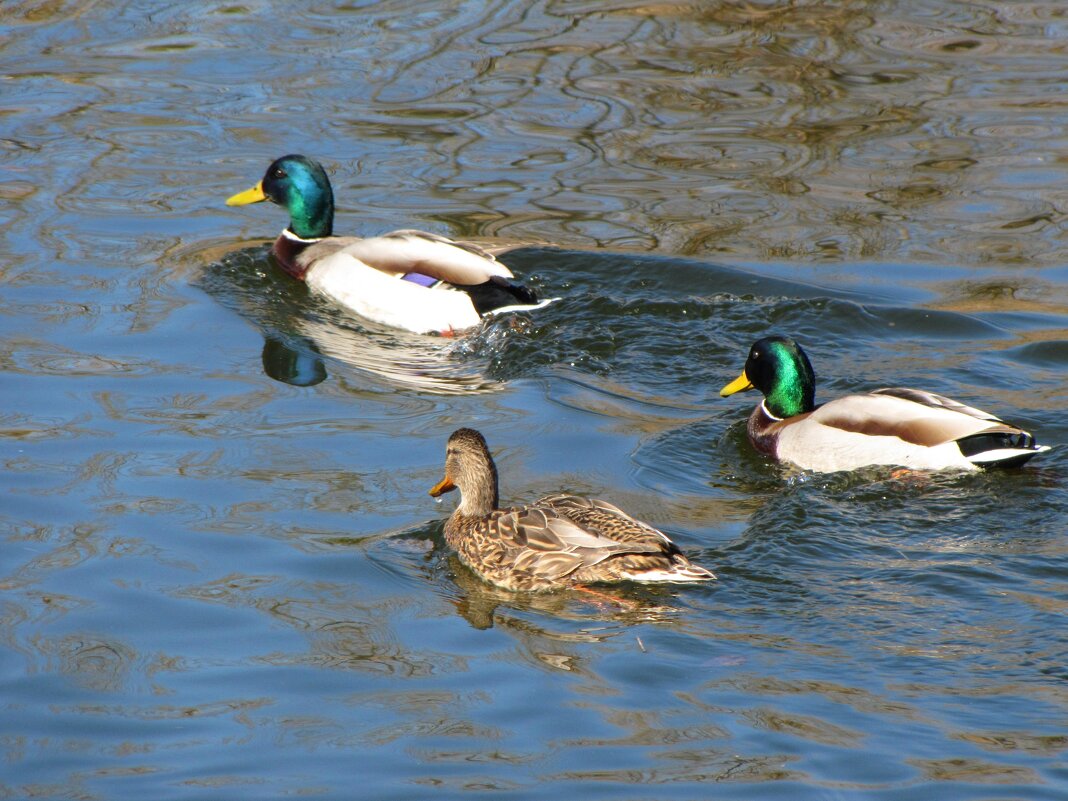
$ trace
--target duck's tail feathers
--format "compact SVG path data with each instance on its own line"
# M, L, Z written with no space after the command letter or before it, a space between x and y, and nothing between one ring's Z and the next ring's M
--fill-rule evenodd
M546 298L534 304L516 304L498 307L490 310L484 314L486 316L523 311L530 311L543 308L561 299L559 298Z
M485 283L473 285L453 285L469 295L476 311L480 316L515 311L537 309L547 305L557 299L540 300L534 290L519 284L513 284L503 277L493 276Z
M1049 450L1049 446L1038 445L1031 434L1024 431L1015 431L1010 433L1002 432L980 433L957 441L958 446L965 457L978 467L987 468L997 467L1004 468L1018 467L1039 453Z
M629 580L646 583L687 583L712 580L717 578L715 574L701 566L688 562L682 563L677 562L665 569L652 569L636 571L625 576Z

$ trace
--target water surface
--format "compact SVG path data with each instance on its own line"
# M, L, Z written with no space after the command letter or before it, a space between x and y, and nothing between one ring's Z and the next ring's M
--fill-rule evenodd
M15 2L0 6L0 359L5 402L0 410L0 571L1 795L14 798L139 799L249 797L696 799L1062 799L1068 790L1068 576L1065 558L1068 325L1064 64L1068 11L1055 2L642 3L638 2L313 2L309 3ZM272 158L295 150L323 159L336 186L339 231L373 233L409 226L516 247L504 260L543 293L564 298L536 315L495 321L464 339L413 338L344 317L269 265L265 245L285 221L276 207L225 208L224 198L256 181ZM891 384L924 386L1026 425L1055 449L1017 472L894 478L887 470L818 477L784 470L751 452L743 430L753 395L719 399L754 339L772 330L797 336L813 358L821 397ZM482 429L496 454L508 503L562 490L602 495L662 528L721 579L711 586L620 589L627 606L563 594L529 599L483 586L446 552L440 528L454 501L432 502L449 432L464 424Z

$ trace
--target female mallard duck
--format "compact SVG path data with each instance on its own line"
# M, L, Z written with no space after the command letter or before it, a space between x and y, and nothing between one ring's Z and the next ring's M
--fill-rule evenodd
M269 200L287 209L291 221L274 243L272 253L286 272L353 312L374 321L418 333L447 333L477 326L483 315L540 306L535 293L527 288L510 282L513 274L491 254L474 245L415 230L402 230L371 238L332 236L334 201L329 179L319 163L300 155L287 155L273 162L257 186L228 198L227 205L238 206Z
M1017 467L1049 446L1038 446L1029 433L990 414L928 391L904 388L886 388L839 398L817 407L814 403L815 381L811 364L801 347L790 338L775 336L762 339L753 344L741 376L720 390L723 397L756 387L765 397L748 419L748 435L756 450L804 469L825 473L877 465L891 465L917 469Z
M445 525L445 539L465 564L486 581L508 590L537 592L592 583L628 580L642 582L689 582L715 579L711 572L690 562L667 536L604 501L568 495L547 496L528 506L498 509L497 469L482 434L464 427L454 432L447 442L445 477L429 491L435 497L459 487L462 500Z

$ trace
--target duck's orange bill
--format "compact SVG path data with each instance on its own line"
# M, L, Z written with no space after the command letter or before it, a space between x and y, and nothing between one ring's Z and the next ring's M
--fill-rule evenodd
M263 201L267 199L263 191L262 180L253 187L230 197L226 200L226 205L231 206L240 206Z
M721 389L720 394L723 398L741 391L749 390L755 388L748 378L744 370L739 377Z
M437 497L456 488L456 486L448 476L446 476L437 484L429 490L429 494L433 497Z

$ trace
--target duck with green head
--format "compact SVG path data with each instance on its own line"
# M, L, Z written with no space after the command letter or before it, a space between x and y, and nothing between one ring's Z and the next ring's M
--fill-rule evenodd
M815 405L815 377L810 361L800 345L788 337L772 336L761 339L752 346L742 374L720 391L723 397L754 388L765 396L748 419L747 434L757 450L779 460L816 472L851 470L877 465L898 466L914 469L1017 467L1048 447L1038 445L1029 433L986 412L927 391L904 388L888 388L841 397L819 406Z
M228 199L226 205L239 206L268 200L288 210L291 220L274 243L272 253L284 271L358 315L380 323L418 333L449 333L477 326L484 315L543 306L532 290L512 282L513 274L490 253L478 246L415 230L401 230L371 238L333 236L334 202L330 181L320 163L301 155L287 155L273 162L257 185Z

